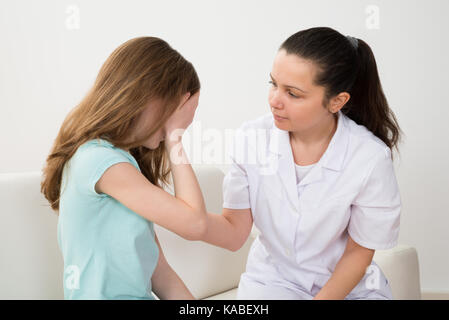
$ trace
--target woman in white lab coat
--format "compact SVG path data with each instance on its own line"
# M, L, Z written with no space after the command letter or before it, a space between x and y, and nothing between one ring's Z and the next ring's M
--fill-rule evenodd
M236 251L246 242L254 223L260 233L253 243L249 254L246 271L241 277L238 290L238 299L392 299L391 288L383 273L372 260L375 250L392 248L397 244L401 206L401 201L392 161L392 149L397 148L400 129L383 93L374 56L369 46L362 40L343 35L330 28L320 27L301 31L288 38L281 46L275 58L270 76L269 106L271 112L255 120L244 123L236 136L231 167L224 181L224 207L222 215L208 213L208 230L203 240L212 244Z

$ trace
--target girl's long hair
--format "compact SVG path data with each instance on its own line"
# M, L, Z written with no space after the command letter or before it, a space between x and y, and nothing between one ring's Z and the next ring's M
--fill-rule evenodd
M391 149L395 148L398 152L398 143L400 139L401 131L395 116L390 108L381 86L374 54L368 44L361 39L357 39L358 47L354 46L348 38L332 28L324 27L316 27L297 32L284 41L280 48L286 50L287 54L294 54L304 59L312 61L319 69L314 83L325 88L325 97L322 105L326 106L331 98L342 92L347 92L351 95L349 100L340 111L358 124L364 126L385 143Z
M110 55L101 68L93 86L79 104L67 116L62 124L43 168L43 177L41 183L41 191L49 202L53 210L58 211L61 188L61 180L64 166L80 146L89 140L97 138L105 139L118 148L126 148L136 160L143 174L149 181L158 186L168 183L169 169L163 141L154 151L141 145L161 128L180 103L182 95L188 92L193 94L200 90L200 83L194 67L164 41L155 37L140 37L129 40L121 45ZM140 114L144 111L150 100L158 99L163 107L154 110L155 123L143 137L136 137L137 140L129 141L130 133L134 128Z

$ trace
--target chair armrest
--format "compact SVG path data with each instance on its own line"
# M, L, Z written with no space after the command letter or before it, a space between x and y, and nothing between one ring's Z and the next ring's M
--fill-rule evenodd
M421 300L421 292L418 255L416 249L410 246L404 245L399 245L391 249L376 251L373 259L381 269L387 278L390 284L392 290L393 298L397 300Z

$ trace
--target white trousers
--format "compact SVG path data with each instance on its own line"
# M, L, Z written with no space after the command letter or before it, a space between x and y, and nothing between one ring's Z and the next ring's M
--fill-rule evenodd
M238 288L237 295L237 300L312 300L315 295L322 289L314 285L310 293L305 290L302 290L293 286L279 282L274 283L274 282L267 283L262 280L252 277L245 272L241 277ZM356 295L350 293L344 300L392 300L391 290L387 280L381 291L368 290L364 292L360 292Z

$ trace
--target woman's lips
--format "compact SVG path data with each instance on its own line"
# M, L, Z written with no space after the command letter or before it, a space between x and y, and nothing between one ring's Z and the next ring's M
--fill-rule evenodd
M275 120L279 121L283 121L288 119L287 118L278 116L279 115L274 114L273 115L275 119Z

